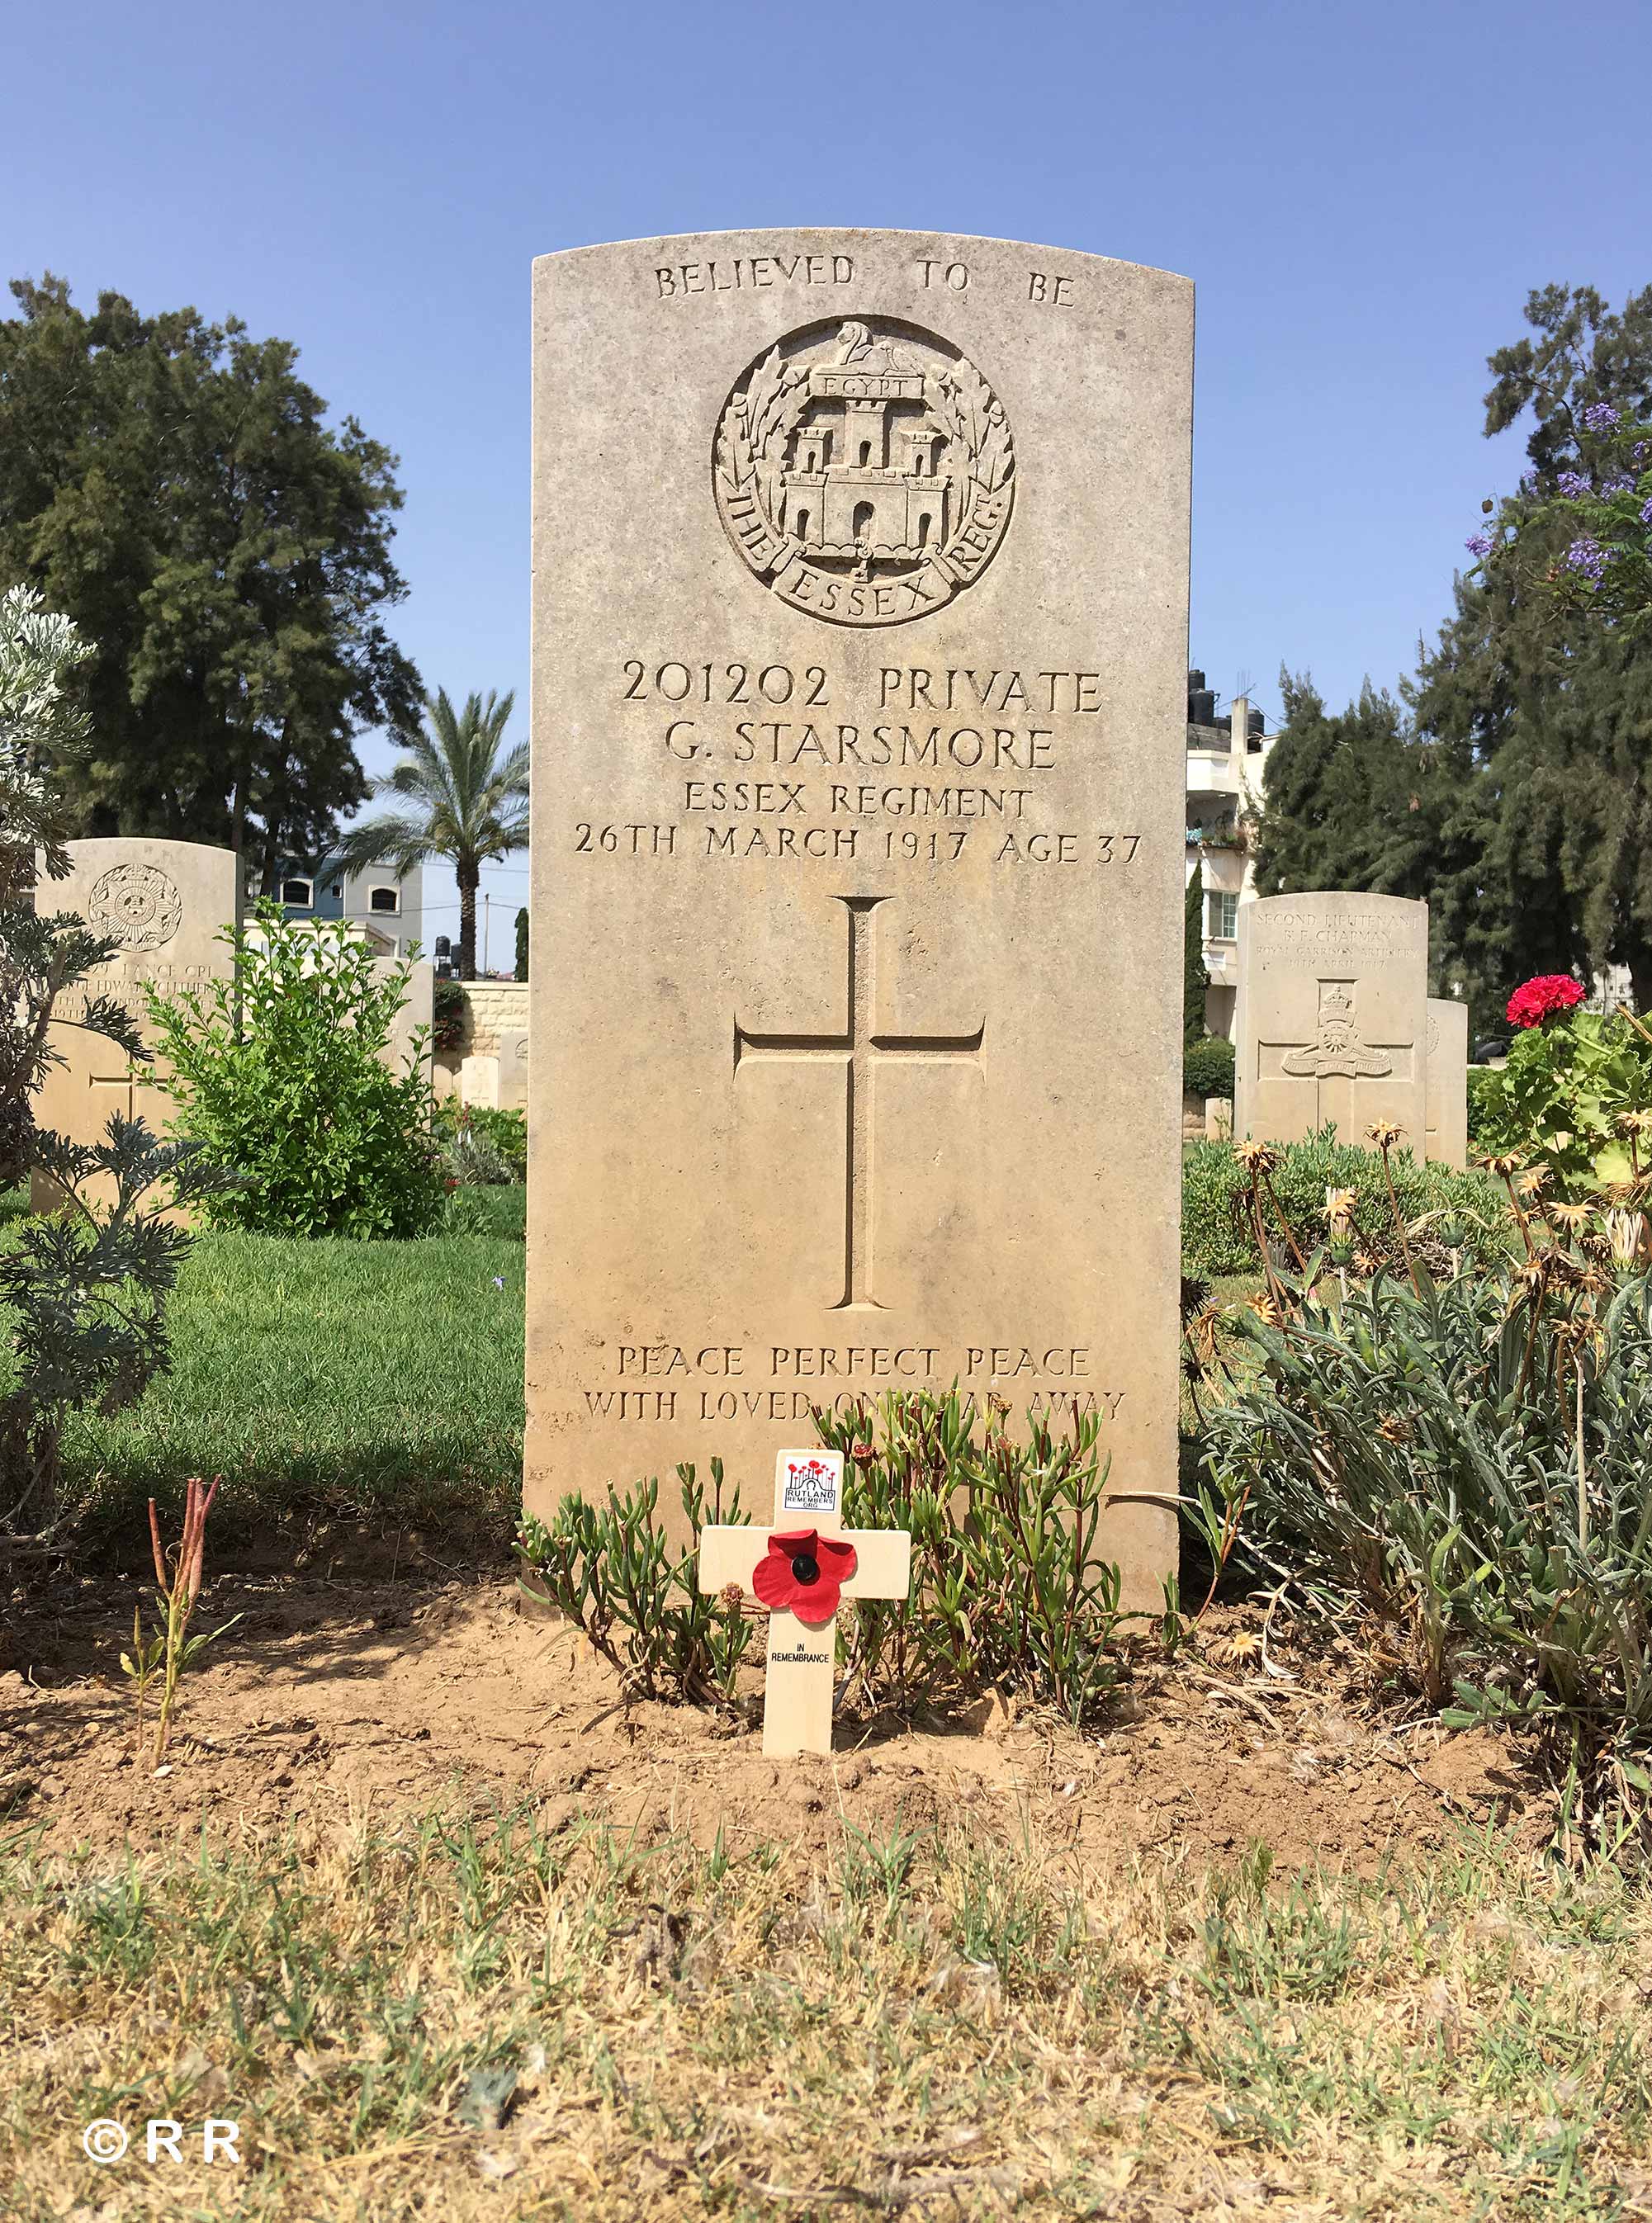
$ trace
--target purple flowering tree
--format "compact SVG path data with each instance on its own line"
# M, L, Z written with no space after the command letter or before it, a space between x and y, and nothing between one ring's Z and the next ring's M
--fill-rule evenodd
M1537 589L1602 621L1638 631L1652 620L1652 287L1611 312L1593 289L1552 287L1533 293L1526 314L1537 334L1491 359L1498 381L1488 398L1487 432L1504 430L1529 409L1537 422L1527 446L1531 465L1514 494L1482 504L1486 520L1465 543L1479 576L1518 595Z

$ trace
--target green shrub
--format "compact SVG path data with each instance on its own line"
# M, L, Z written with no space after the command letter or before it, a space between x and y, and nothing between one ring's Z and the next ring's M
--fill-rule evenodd
M1221 1098L1232 1100L1234 1086L1235 1054L1233 1043L1222 1037L1208 1036L1188 1046L1184 1053L1183 1092L1201 1099Z
M235 977L167 998L148 991L148 1010L171 1073L161 1081L179 1107L173 1128L248 1177L243 1187L205 1200L202 1210L209 1225L266 1234L363 1238L419 1237L439 1223L446 1185L432 1133L432 1100L416 1053L399 1073L380 1059L406 995L409 963L379 973L372 951L342 920L300 925L264 904L249 931L221 936L235 949Z
M1231 1317L1257 1349L1258 1369L1229 1370L1208 1337L1191 1354L1206 1396L1205 1461L1215 1489L1203 1496L1200 1525L1269 1571L1388 1627L1391 1662L1450 1722L1519 1724L1548 1738L1562 1767L1589 1792L1637 1800L1652 1792L1652 1280L1633 1263L1646 1232L1641 1215L1523 1202L1510 1208L1517 1249L1485 1267L1436 1281L1409 1245L1409 1269L1353 1281L1335 1244L1302 1274L1270 1273L1267 1298Z
M526 1189L521 1182L490 1183L476 1186L459 1186L448 1193L444 1209L441 1231L444 1235L480 1236L522 1243L526 1234Z
M610 1490L606 1506L594 1506L576 1492L562 1499L549 1526L527 1515L519 1531L515 1549L530 1578L520 1585L529 1597L547 1601L577 1626L617 1674L628 1697L726 1701L733 1697L736 1675L754 1628L738 1607L697 1590L698 1534L709 1514L692 1465L678 1468L688 1540L673 1548L655 1522L659 1483L651 1478L621 1496ZM737 1487L723 1510L722 1462L713 1459L712 1523L743 1524Z
M1578 1008L1515 1032L1504 1068L1485 1071L1472 1101L1477 1144L1488 1154L1516 1153L1542 1160L1573 1198L1637 1177L1642 1169L1639 1145L1625 1124L1652 1108L1652 1032L1633 1015L1621 1011L1604 1015Z
M905 1600L862 1603L849 1623L848 1672L872 1692L943 1703L995 1688L1053 1708L1078 1726L1118 1683L1119 1570L1091 1555L1107 1489L1107 1468L1098 1451L1099 1416L1076 1416L1066 1433L1055 1433L1042 1416L1029 1416L1025 1443L1006 1433L1008 1407L998 1400L986 1413L955 1392L944 1398L901 1392L881 1400L877 1414L817 1415L822 1441L846 1453L845 1525L909 1529L912 1538L912 1580Z
M432 1130L448 1174L462 1185L504 1185L526 1181L527 1143L526 1115L520 1111L475 1105L463 1106L451 1098L437 1111Z
M106 1417L132 1405L171 1362L167 1308L193 1237L175 1211L209 1208L229 1179L197 1142L159 1143L145 1124L114 1114L104 1142L82 1145L47 1129L34 1136L34 1162L54 1181L65 1201L59 1211L25 1220L0 1257L0 1319L9 1315L0 1400L0 1529L50 1531L62 1509L60 1445L70 1416L90 1408Z
M1271 1181L1291 1225L1309 1248L1323 1237L1327 1189L1352 1189L1355 1198L1352 1222L1356 1237L1371 1257L1386 1259L1396 1254L1382 1158L1372 1150L1338 1143L1331 1126L1300 1143L1276 1145ZM1183 1154L1182 1245L1184 1270L1207 1276L1259 1271L1262 1261L1245 1203L1248 1182L1239 1148L1229 1141L1191 1143ZM1403 1151L1392 1156L1392 1175L1402 1212L1408 1222L1434 1214L1461 1218L1467 1247L1476 1253L1500 1247L1513 1237L1504 1192L1487 1175L1416 1161Z
M1491 1068L1470 1066L1466 1077L1467 1133L1471 1145L1478 1150L1485 1151L1484 1121L1487 1098L1497 1093L1498 1074Z

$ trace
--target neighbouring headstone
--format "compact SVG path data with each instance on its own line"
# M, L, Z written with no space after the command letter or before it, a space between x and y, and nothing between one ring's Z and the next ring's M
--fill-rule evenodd
M1469 1041L1469 1013L1466 1004L1454 999L1430 998L1427 1005L1426 1086L1427 1090L1427 1157L1461 1170L1468 1164L1467 1074Z
M1239 907L1235 1132L1240 1137L1293 1142L1332 1122L1341 1142L1364 1143L1368 1125L1386 1121L1400 1128L1402 1142L1422 1156L1426 1132L1427 904L1420 901L1346 891L1320 891L1262 899Z
M35 902L41 913L77 913L92 931L118 944L111 960L58 999L49 1039L66 1061L49 1070L34 1105L37 1122L83 1143L103 1139L111 1112L144 1118L158 1132L164 1131L176 1110L170 1098L153 1083L154 1067L132 1067L116 1045L72 1023L91 998L108 994L123 1002L147 1038L143 982L166 992L199 987L235 970L232 951L218 935L240 920L238 859L231 851L205 845L142 838L97 838L69 842L70 874L60 881L38 877ZM35 1175L35 1208L48 1209L57 1200L54 1185Z
M417 960L412 965L404 1000L395 1016L383 1054L384 1061L398 1074L405 1073L419 1033L424 1031L419 1066L427 1085L432 1079L432 1053L430 1036L433 1020L434 969L428 960ZM381 974L399 966L400 960L376 960L375 969Z
M701 1531L697 1573L699 1590L712 1595L732 1586L769 1607L763 1751L779 1755L831 1751L836 1615L840 1600L905 1598L910 1586L911 1534L902 1530L846 1530L842 1526L843 1454L816 1448L777 1453L772 1523L767 1529L753 1525L709 1525Z
M529 1098L528 1036L519 1029L502 1031L498 1039L498 1103L501 1109L525 1110Z
M489 1054L470 1054L462 1061L459 1074L459 1093L462 1105L492 1110L501 1108L501 1068L498 1055Z
M927 233L803 230L662 239L552 255L535 268L533 1014L526 1495L531 1509L716 1454L749 1486L821 1404L844 1410L894 1390L963 1391L1096 1417L1114 1492L1096 1548L1120 1564L1127 1603L1155 1607L1175 1557L1185 682L1192 287L1181 277L1064 250Z

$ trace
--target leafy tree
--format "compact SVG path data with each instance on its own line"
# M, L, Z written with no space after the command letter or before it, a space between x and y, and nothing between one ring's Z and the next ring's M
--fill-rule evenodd
M1258 853L1257 876L1259 891L1340 887L1406 895L1428 871L1433 813L1424 807L1428 767L1408 746L1403 708L1392 696L1365 683L1359 698L1340 714L1329 713L1309 676L1280 672L1284 717L1268 761Z
M1652 496L1652 287L1633 295L1615 312L1592 288L1552 286L1531 294L1525 312L1533 334L1492 355L1485 430L1493 436L1530 417L1529 470L1513 495L1484 505L1492 521L1468 544L1478 562L1469 595L1484 634L1462 661L1471 688L1498 711L1498 734L1485 762L1495 790L1484 876L1500 893L1521 957L1516 973L1626 966L1638 1009L1652 1005L1652 786L1646 767L1652 733L1652 570L1648 547ZM1423 679L1464 678L1432 669Z
M515 978L520 982L526 982L529 978L529 914L526 907L518 910L515 923Z
M1433 775L1429 793L1430 856L1426 878L1405 892L1423 895L1429 903L1431 964L1436 992L1463 994L1484 1026L1498 1023L1513 986L1534 971L1566 970L1571 960L1570 929L1563 890L1528 856L1525 864L1499 840L1503 799L1499 757L1514 728L1515 702L1498 646L1490 597L1471 576L1455 582L1455 607L1432 649L1420 641L1418 671L1402 690L1412 715L1411 738Z
M1532 335L1492 355L1485 430L1493 436L1529 415L1529 471L1514 494L1484 506L1491 521L1468 541L1476 566L1457 582L1454 610L1402 692L1405 708L1368 688L1341 717L1331 716L1308 679L1281 676L1288 716L1270 761L1258 871L1263 891L1338 886L1424 897L1430 903L1432 978L1490 1017L1519 980L1535 973L1629 968L1637 1009L1652 1008L1652 634L1636 615L1636 563L1600 556L1611 524L1645 557L1652 513L1652 287L1611 312L1593 289L1551 287L1531 295L1526 312Z
M459 973L465 980L476 978L476 900L481 866L525 847L528 839L529 747L520 742L502 753L504 731L514 709L514 693L469 696L461 712L440 690L432 701L426 699L424 725L398 729L404 753L388 775L373 783L373 795L394 797L406 808L385 813L350 829L337 845L337 854L352 868L388 861L400 873L438 856L452 863L460 894Z
M1198 1042L1205 1035L1205 998L1209 976L1203 960L1204 883L1201 858L1196 862L1184 897L1184 1046Z
M1622 312L1612 312L1595 288L1553 285L1530 293L1524 318L1538 337L1525 337L1487 358L1494 382L1485 398L1486 437L1492 437L1516 425L1529 409L1535 421L1526 446L1535 480L1541 488L1575 465L1588 433L1586 414L1600 405L1641 419L1652 415L1652 286L1628 297Z
M1534 970L1555 969L1554 896L1535 860L1517 854L1518 813L1504 817L1497 754L1510 735L1512 717L1483 601L1471 581L1460 583L1458 612L1403 693L1410 717L1392 696L1367 686L1343 714L1331 715L1308 676L1281 673L1286 716L1269 762L1257 872L1261 892L1336 887L1423 899L1430 905L1430 984L1434 992L1460 996L1486 1017L1500 1013L1514 983Z
M66 786L74 831L189 838L251 851L268 886L281 852L305 854L323 846L335 815L355 807L366 790L353 741L365 727L411 713L418 676L386 633L382 613L406 593L389 557L393 513L401 504L394 456L350 418L328 426L324 401L295 375L296 348L284 339L253 340L238 320L209 324L192 308L144 318L120 293L104 292L90 316L73 307L66 282L50 275L11 285L19 314L0 321L0 583L34 582L94 645L85 689L97 741L87 763L69 768Z

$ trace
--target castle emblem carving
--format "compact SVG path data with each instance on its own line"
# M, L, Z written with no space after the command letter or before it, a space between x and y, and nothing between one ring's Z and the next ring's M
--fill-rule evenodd
M1002 404L977 368L944 340L889 318L803 327L772 346L738 381L721 416L712 471L718 508L730 538L754 574L787 602L829 622L860 625L896 624L939 608L981 575L1001 544L1013 506L1014 442Z
M130 951L160 949L174 937L182 919L182 899L176 884L160 867L136 861L113 866L93 883L87 906L88 924L93 933L117 941L124 949Z
M1281 1061L1282 1070L1289 1075L1321 1079L1340 1075L1352 1079L1381 1077L1393 1073L1393 1060L1384 1050L1365 1045L1356 1026L1353 984L1333 981L1321 983L1318 1039L1289 1052Z

